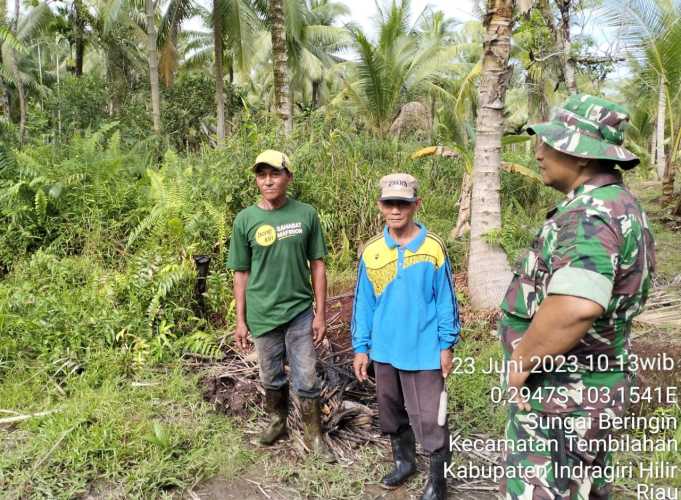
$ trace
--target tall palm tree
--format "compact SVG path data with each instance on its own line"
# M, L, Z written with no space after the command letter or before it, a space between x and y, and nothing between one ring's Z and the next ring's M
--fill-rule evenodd
M489 245L485 239L485 233L501 228L500 188L501 140L504 129L504 105L511 68L508 63L510 57L514 0L488 0L483 24L486 30L479 93L473 175L473 185L471 205L471 237L468 267L468 278L473 308L496 308L501 302L504 291L511 279L511 273L506 255L500 247Z
M87 9L82 0L73 0L69 8L68 18L71 29L71 42L75 49L74 74L79 78L82 74L83 70L86 42L87 20L88 16Z
M20 107L19 138L21 144L25 137L27 114L27 106L25 90L27 85L35 85L35 80L30 73L32 62L33 53L27 48L38 33L42 30L52 17L52 13L46 3L40 3L22 15L19 8L19 0L16 0L13 22L11 26L0 26L0 53L2 57L2 65L0 65L0 78L15 88Z
M158 137L161 132L160 88L159 69L159 64L157 46L157 38L156 11L158 6L159 0L144 0L145 25L146 37L146 47L149 70L149 75L152 110L152 119L154 132Z
M566 86L570 94L577 94L576 66L576 62L571 53L572 46L571 41L571 28L570 30L571 16L572 0L555 0L560 13L559 28L555 30L556 40L560 55L560 59L562 63L564 79Z
M393 2L387 11L379 9L377 42L372 42L366 33L356 26L349 27L359 59L355 67L356 74L354 81L348 82L342 94L338 96L339 101L349 96L367 118L371 127L380 135L385 135L390 127L392 118L402 103L415 98L430 95L443 89L436 82L445 79L448 70L452 68L455 56L461 48L456 45L447 43L444 37L426 36L414 26L409 27L409 0L404 0L399 3Z
M8 47L2 58L7 61L7 65L13 77L15 87L17 91L20 109L19 143L23 144L26 120L26 100L24 92L24 84L22 80L17 61L17 52L15 48ZM20 11L20 0L15 0L15 12L12 29L18 39L18 34Z
M92 35L89 39L95 55L93 59L102 61L103 69L108 84L111 89L109 104L109 113L113 116L118 110L121 102L130 88L135 87L138 82L145 78L148 70L148 59L143 48L146 44L140 42L140 26L144 26L144 13L134 4L125 0L91 0L89 4L89 23Z
M212 11L214 51L215 89L215 96L217 112L217 138L219 146L223 144L225 137L225 109L224 86L224 72L223 68L224 50L224 20L221 14L222 4L221 0L213 0Z
M316 108L320 104L323 90L322 85L332 67L342 60L338 56L339 52L351 45L351 39L346 29L333 25L339 17L351 13L344 4L330 0L290 0L285 3L287 53L288 57L288 66L291 73L290 90L291 100L290 104L292 108L296 90L300 91L304 100L306 94L311 94L311 107Z
M249 57L252 51L249 45L252 41L256 31L261 25L250 3L246 0L213 0L209 22L212 27L213 56L216 90L215 96L217 112L217 129L218 143L222 143L225 137L226 129L225 120L224 67L226 52L231 84L235 66L243 73L248 72L249 62Z
M269 17L271 25L272 57L273 76L275 100L277 112L284 123L284 130L287 135L292 131L292 117L289 102L289 83L287 63L286 32L285 25L284 4L284 0L269 0Z
M5 42L8 36L11 36L11 32L7 29L6 22L7 15L6 6L6 0L0 0L0 48ZM7 93L2 75L0 72L0 111L9 118L8 102ZM0 49L0 69L4 69L3 62L2 53Z
M654 89L657 96L657 133L656 137L657 151L656 169L663 182L663 195L661 201L666 204L671 201L681 139L681 123L678 112L681 104L681 4L676 0L630 0L624 3L611 1L611 9L606 15L611 25L624 28L622 36L626 43L628 52L643 68L642 76L649 82L649 88ZM666 130L669 130L669 148L665 148L667 137Z
M149 71L149 76L152 110L152 118L154 133L160 136L161 130L160 89L159 64L159 45L162 49L165 45L170 51L174 51L174 42L182 22L193 14L192 0L170 0L167 5L164 14L160 15L162 5L161 0L144 0L143 10L144 16L144 23L145 45ZM160 18L160 29L156 24ZM138 0L132 0L133 3Z

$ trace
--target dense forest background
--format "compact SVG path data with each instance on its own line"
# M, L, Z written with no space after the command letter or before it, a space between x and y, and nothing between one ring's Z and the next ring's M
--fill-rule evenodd
M197 374L187 368L186 359L221 360L233 327L232 279L224 264L233 217L257 198L250 166L259 152L270 147L287 152L296 168L291 195L318 208L330 251L328 263L332 295L352 291L358 248L382 226L375 204L377 180L388 172L407 171L418 177L424 202L419 218L433 231L447 238L453 265L465 286L458 290L460 303L472 313L460 351L483 359L500 356L493 336L493 316L474 315L495 306L510 274L510 263L528 243L558 196L538 181L532 141L522 133L527 124L549 119L553 107L575 92L605 96L625 105L632 115L626 145L643 160L626 178L652 216L658 242L660 285L674 284L681 272L681 195L678 190L681 132L681 4L676 0L611 2L596 0L491 0L474 3L476 20L460 21L431 8L415 13L407 0L366 6L376 13L372 31L340 22L351 14L342 1L320 0L138 0L0 1L0 419L49 411L49 415L12 422L0 447L0 488L12 497L76 497L106 490L110 497L152 497L179 494L206 478L263 468L267 477L313 497L353 498L361 492L376 451L365 450L350 473L307 462L295 466L264 458L241 440L240 423L215 414L197 391ZM501 432L501 409L489 404L488 392L495 378L476 374L451 383L450 403L466 429ZM650 409L678 415L679 407Z

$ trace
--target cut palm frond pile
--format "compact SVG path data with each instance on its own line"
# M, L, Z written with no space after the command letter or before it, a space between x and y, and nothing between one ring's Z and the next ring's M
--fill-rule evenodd
M352 372L353 355L348 332L347 310L354 297L350 294L329 299L327 307L330 311L327 323L327 337L317 349L318 359L317 371L321 381L322 425L327 443L339 458L351 458L354 454L353 450L359 445L370 442L379 442L383 440L378 429L374 381L370 380L361 384L356 380ZM260 411L265 392L259 380L257 363L254 352L242 353L228 346L225 357L220 363L208 367L203 382L203 396L225 414L245 418L254 411ZM292 394L288 420L289 446L292 442L296 451L302 452L306 449L303 440L302 417L297 399Z
M668 327L681 326L681 284L675 284L673 281L672 284L654 288L649 297L644 312L634 319L636 322L656 327Z
M356 459L358 447L367 443L373 443L388 449L389 445L388 439L380 434L375 383L370 367L370 379L364 383L357 382L352 370L353 355L349 328L354 294L346 294L329 298L327 302L327 337L317 349L318 361L317 369L321 382L322 424L325 440L338 458L344 462ZM208 363L204 360L197 364L203 370L202 387L204 398L215 405L218 410L231 416L246 419L254 413L261 413L265 392L260 382L255 352L242 353L228 344L224 346L225 356L220 362ZM288 420L288 440L281 441L279 447L290 449L301 455L306 451L303 439L303 430L300 408L296 397L292 395ZM475 321L494 321L497 311L473 312L466 303L460 305L460 315L463 324ZM256 435L263 425L262 421L249 421L244 432ZM456 290L466 292L466 281L464 273L455 276ZM495 462L498 456L485 456L482 461ZM477 462L481 457L470 456Z

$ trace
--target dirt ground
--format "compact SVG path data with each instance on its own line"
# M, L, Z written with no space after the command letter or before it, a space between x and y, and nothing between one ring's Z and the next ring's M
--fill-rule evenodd
M225 500L302 499L300 493L281 484L265 483L255 465L252 470L246 471L240 478L225 478L215 477L201 483L184 495L186 499ZM635 338L632 344L632 351L640 357L654 358L664 351L675 360L673 369L667 371L652 369L640 371L638 375L639 385L643 387L654 387L676 385L681 378L681 332L673 333L651 329ZM226 413L238 417L247 417L254 408L262 405L262 397L251 382L231 382L227 379L207 379L202 380L202 389L206 399L215 403L217 408ZM329 299L327 306L327 319L336 326L330 329L327 336L335 351L351 354L351 342L349 330L354 295L349 292ZM384 490L377 484L366 484L362 499L410 500L420 497L416 482L391 491ZM455 484L449 484L449 498L465 500L486 500L496 498L495 492L486 484L481 491L457 489ZM474 312L464 305L460 312L464 324L474 321L492 321L496 315L495 311ZM466 290L467 285L465 273L455 276L457 290ZM384 455L387 461L389 452L386 447ZM644 408L649 412L653 408Z
M182 500L304 500L302 496L295 490L276 485L262 483L255 472L250 472L239 478L230 480L223 478L212 478L199 484L183 496ZM415 500L419 498L421 491L408 488L409 484L393 490L385 490L377 484L370 484L365 488L361 498L365 500ZM450 485L449 492L449 498L459 500L491 500L496 498L492 491L467 491L453 489Z

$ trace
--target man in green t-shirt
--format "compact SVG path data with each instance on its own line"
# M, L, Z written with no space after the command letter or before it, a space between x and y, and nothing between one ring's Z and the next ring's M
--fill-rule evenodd
M288 358L293 389L300 399L306 447L328 461L334 461L333 455L323 440L321 430L320 385L315 368L317 359L313 344L321 342L325 335L326 272L323 259L327 252L317 212L311 206L287 197L287 188L293 177L291 164L286 154L268 149L257 157L254 166L256 181L261 197L257 203L239 212L234 221L227 266L234 271L234 293L236 304L235 342L242 351L249 347L249 331L255 343L261 380L266 392L266 407L271 416L269 425L259 438L261 444L270 445L285 434L288 409L288 382L284 369L284 358Z

